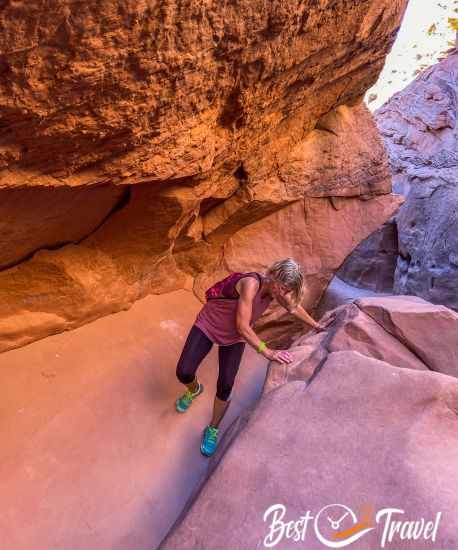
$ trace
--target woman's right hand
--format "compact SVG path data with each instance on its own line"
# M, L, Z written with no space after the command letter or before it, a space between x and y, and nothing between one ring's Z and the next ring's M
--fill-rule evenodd
M266 348L264 351L263 355L271 361L276 361L283 364L287 364L293 362L293 357L291 353L286 350L273 350Z

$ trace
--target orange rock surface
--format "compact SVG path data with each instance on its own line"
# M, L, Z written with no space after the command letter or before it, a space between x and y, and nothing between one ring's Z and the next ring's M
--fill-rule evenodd
M254 266L266 267L268 258L255 255L259 239L240 244L258 223L271 224L266 239L277 241L278 228L296 209L301 211L293 225L307 228L308 247L321 248L316 238L332 238L318 221L314 231L305 214L323 204L323 218L345 244L334 243L305 263L309 275L309 305L317 302L331 275L354 246L394 212L390 178L383 148L369 111L360 103L364 93L378 76L404 13L406 1L342 0L323 8L314 2L244 1L228 4L104 0L100 2L74 3L56 0L40 5L18 1L0 4L0 192L3 230L0 281L0 351L17 347L50 334L77 327L99 317L128 307L144 295L194 287L198 295L203 283L250 257ZM275 243L277 257L284 257L293 243ZM354 222L348 224L351 209L356 213ZM342 221L342 204L348 221Z
M175 376L176 365L190 327L201 305L191 292L182 290L159 296L149 296L136 302L129 311L107 316L70 332L61 333L0 355L0 385L2 390L0 478L2 513L0 517L1 548L11 550L151 550L156 549L181 512L184 503L209 467L209 461L199 450L202 431L211 418L218 373L218 352L215 346L199 367L198 374L206 389L185 415L175 411L175 401L186 389ZM235 385L231 406L221 424L222 431L246 408L254 405L260 395L268 361L249 347L244 354Z

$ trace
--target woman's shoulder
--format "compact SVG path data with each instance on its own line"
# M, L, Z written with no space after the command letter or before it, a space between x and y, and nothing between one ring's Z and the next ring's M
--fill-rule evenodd
M246 272L241 275L244 277L249 277L253 278L257 280L261 283L264 280L265 276L263 273L256 271L252 271L250 272Z
M257 291L260 287L262 283L262 277L260 273L256 272L246 272L241 276L234 286L236 291L240 294L240 290L241 290L243 286L251 287Z

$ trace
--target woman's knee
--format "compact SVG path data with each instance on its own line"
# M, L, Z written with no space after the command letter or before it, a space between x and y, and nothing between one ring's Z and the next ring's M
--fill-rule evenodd
M198 367L203 358L208 354L213 344L209 339L197 326L193 325L189 333L177 364L176 373L178 380L184 384L189 384L193 382L195 378L195 374Z
M176 370L176 376L179 381L184 384L189 384L193 382L195 377L195 375L187 372L186 371L183 367L183 363L178 363Z

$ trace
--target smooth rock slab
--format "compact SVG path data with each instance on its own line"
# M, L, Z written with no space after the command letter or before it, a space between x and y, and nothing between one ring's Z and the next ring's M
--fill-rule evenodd
M206 484L181 524L161 546L161 550L181 549L185 543L189 548L218 550L229 548L252 550L264 547L271 520L263 521L264 512L275 503L286 506L285 521L297 520L309 510L314 518L324 506L338 503L349 506L360 519L364 508L369 507L369 519L374 519L373 512L390 507L404 509L403 520L436 519L437 512L441 512L435 543L426 540L406 541L396 537L388 547L394 550L420 549L455 550L458 544L458 520L455 512L458 502L458 381L445 375L398 368L355 352L337 352L331 354L318 375L308 387L303 380L288 383L264 396ZM325 547L317 540L312 523L308 527L304 543L283 537L276 548L321 550ZM385 521L373 525L375 529L365 534L354 546L360 550L373 550L380 547ZM328 537L335 533L322 515L321 532ZM341 523L341 530L354 526L350 516ZM334 519L341 517L334 509Z
M429 303L421 298L410 296L406 297L402 296L398 297L393 296L380 299L376 298L366 298L357 300L356 305L385 329L389 334L393 335L432 370L458 377L458 314L446 307Z

